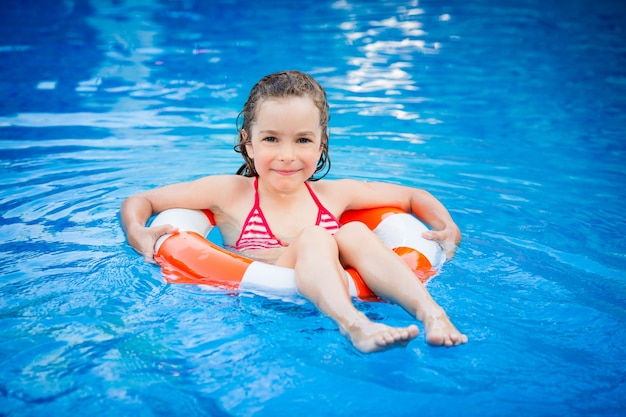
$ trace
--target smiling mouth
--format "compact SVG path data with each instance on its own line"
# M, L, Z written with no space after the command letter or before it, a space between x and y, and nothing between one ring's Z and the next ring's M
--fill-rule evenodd
M274 170L277 174L287 176L292 175L298 172L298 170Z

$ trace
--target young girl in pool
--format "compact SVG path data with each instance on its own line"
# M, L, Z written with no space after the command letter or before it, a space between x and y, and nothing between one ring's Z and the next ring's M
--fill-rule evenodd
M295 70L267 75L254 86L240 115L239 142L235 150L243 155L245 162L236 175L209 176L192 182L169 185L129 197L122 205L121 219L129 244L149 260L153 257L155 241L162 235L177 231L170 226L145 227L146 223L152 215L170 208L211 209L226 247L258 260L294 269L298 291L338 325L341 332L362 352L372 352L405 345L418 335L418 326L393 327L371 321L355 307L349 294L344 267L353 266L374 293L401 306L424 325L427 343L438 346L453 346L467 342L467 337L456 329L440 306L432 299L423 285L401 259L378 239L373 232L359 221L340 226L337 220L346 210L393 206L412 213L434 229L423 233L424 237L438 242L451 257L460 239L460 231L444 206L426 191L397 185L351 180L320 180L314 176L330 167L328 152L328 131L329 111L325 90L311 77Z

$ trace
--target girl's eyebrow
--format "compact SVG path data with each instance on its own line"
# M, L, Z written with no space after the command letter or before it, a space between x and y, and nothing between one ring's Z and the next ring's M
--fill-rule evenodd
M259 133L259 134L264 135L274 135L278 134L278 132L274 130L261 130Z
M267 130L263 130L258 133L261 135L277 135L281 133L281 132L274 130L269 129ZM297 136L315 136L315 132L306 130L305 131L301 131L296 133Z

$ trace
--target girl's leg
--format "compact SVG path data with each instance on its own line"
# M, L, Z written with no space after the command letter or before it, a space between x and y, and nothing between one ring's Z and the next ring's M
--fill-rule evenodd
M296 281L298 291L309 300L323 313L336 322L342 334L346 335L355 347L362 352L372 352L405 345L418 335L418 328L413 325L406 328L397 328L372 322L361 312L357 310L353 304L348 291L347 276L339 261L339 254L336 241L327 231L319 227L311 227L304 230L298 238L291 242L285 253L280 257L276 264L295 269Z
M423 323L426 331L426 339L429 344L440 346L452 346L467 342L467 336L458 331L450 321L445 312L432 298L424 286L416 277L408 266L392 251L384 245L376 235L360 222L352 222L345 225L336 233L335 237L339 249L341 262L356 269L373 292L381 297L401 305L404 309Z

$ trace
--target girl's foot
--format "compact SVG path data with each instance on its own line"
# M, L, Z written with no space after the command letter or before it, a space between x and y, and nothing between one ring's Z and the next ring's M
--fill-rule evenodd
M451 322L445 313L443 314L426 318L423 322L426 334L426 340L430 345L437 346L442 346L449 347L467 343L468 339L466 335L457 330L455 326Z
M419 334L418 326L413 325L403 328L398 328L389 326L379 323L375 323L364 317L342 329L342 333L347 336L357 350L366 353L381 351L396 347L404 347Z

